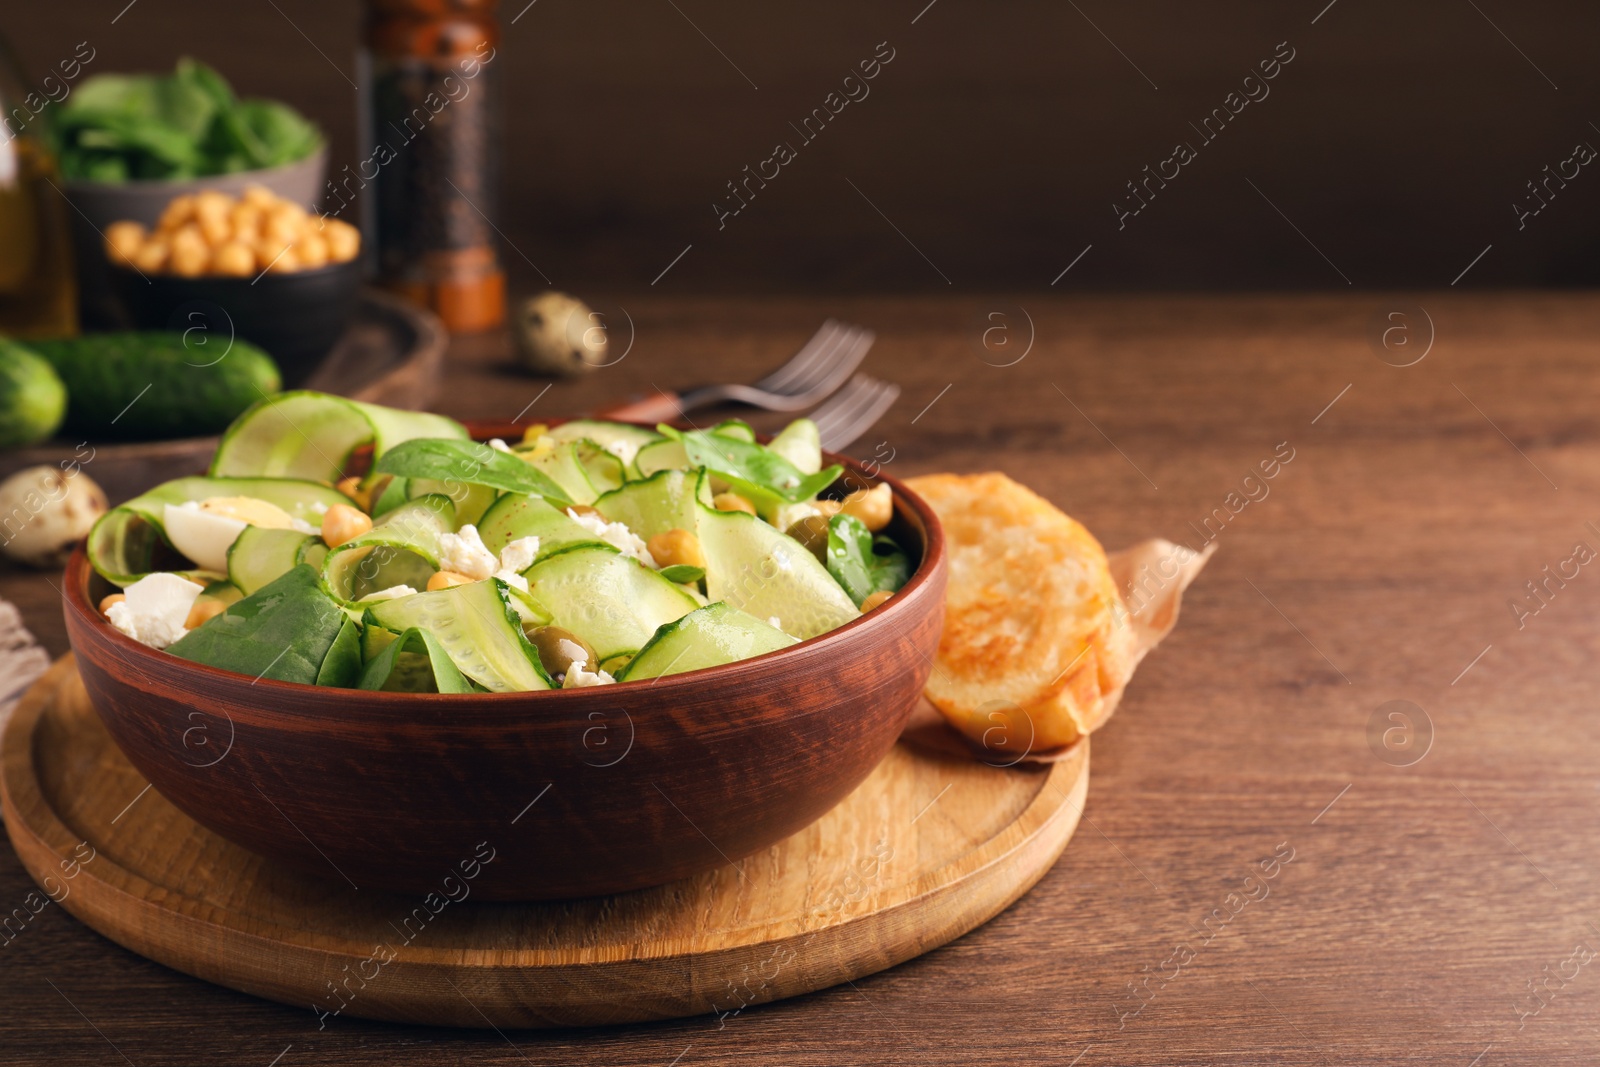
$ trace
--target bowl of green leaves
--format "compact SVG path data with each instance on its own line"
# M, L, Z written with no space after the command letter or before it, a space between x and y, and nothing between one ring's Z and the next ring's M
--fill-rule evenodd
M238 196L247 186L260 186L311 209L321 194L326 166L326 142L320 127L283 102L239 96L219 73L194 59L184 57L171 75L103 74L84 80L56 115L51 135L68 197L73 206L74 237L86 324L103 327L122 324L105 274L102 232L114 221L127 219L154 225L166 205L179 195L214 189Z

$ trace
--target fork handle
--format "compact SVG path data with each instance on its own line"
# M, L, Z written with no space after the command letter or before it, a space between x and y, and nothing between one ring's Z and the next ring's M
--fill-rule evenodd
M594 417L619 421L650 423L681 421L685 417L681 398L678 394L664 391L658 391L622 403L604 408L597 412Z

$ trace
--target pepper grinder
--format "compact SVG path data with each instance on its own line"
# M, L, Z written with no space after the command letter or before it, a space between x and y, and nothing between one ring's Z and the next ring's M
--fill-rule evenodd
M364 237L380 284L437 313L453 332L477 332L501 326L505 317L505 277L497 255L495 218L498 210L498 89L496 0L368 0L361 68L362 126L365 158L329 183L335 195L375 186L362 197Z

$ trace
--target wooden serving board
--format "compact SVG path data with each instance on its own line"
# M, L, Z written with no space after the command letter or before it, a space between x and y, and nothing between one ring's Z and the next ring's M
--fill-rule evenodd
M432 402L449 337L441 322L429 312L419 310L390 294L364 289L352 320L339 342L302 387L399 408L422 409ZM218 443L217 436L143 442L93 442L93 458L83 466L116 504L169 479L205 472ZM26 468L85 459L75 439L57 439L24 449L0 451L0 478Z
M271 868L264 860L200 828L153 790L108 739L68 656L51 668L20 704L0 744L0 797L11 842L30 872L67 910L111 940L167 966L246 992L327 1013L424 1024L511 1028L608 1024L727 1013L871 974L939 946L985 922L1025 893L1055 862L1075 829L1089 786L1087 745L1074 757L1043 767L994 768L965 759L944 759L899 745L859 788L818 822L766 851L691 880L612 897L529 905L481 904L470 898L470 883L441 877L440 895L429 900L386 896Z

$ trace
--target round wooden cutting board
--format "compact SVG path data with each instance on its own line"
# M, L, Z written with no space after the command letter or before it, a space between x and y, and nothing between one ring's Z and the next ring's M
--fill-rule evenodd
M1082 811L1088 784L1088 747L1050 766L1001 768L929 755L901 745L841 804L808 828L765 851L694 879L613 897L540 904L483 904L470 898L471 883L442 874L439 893L416 900L286 872L199 827L148 786L114 746L91 707L69 655L51 669L22 702L5 732L0 759L0 796L11 842L37 882L84 923L136 953L209 981L315 1011L413 1023L508 1028L609 1024L738 1011L870 974L946 943L995 916L1037 882L1066 847Z

